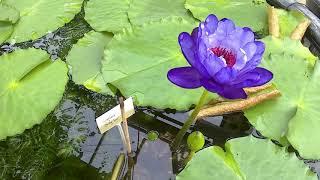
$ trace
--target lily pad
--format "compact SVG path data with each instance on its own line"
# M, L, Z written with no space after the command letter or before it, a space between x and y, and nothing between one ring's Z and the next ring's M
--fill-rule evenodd
M55 1L45 0L2 0L2 2L10 6L15 8L20 11L20 17L19 21L15 24L13 32L11 36L8 40L20 42L37 39L51 31L53 31L62 26L69 21L74 18L75 14L80 12L83 0L53 0Z
M291 143L299 152L302 157L306 158L319 159L320 157L320 153L316 147L320 147L320 143L318 143L317 138L319 134L315 128L320 126L319 116L312 111L318 111L314 104L320 103L320 100L316 98L318 93L316 91L318 84L314 82L314 78L318 76L316 70L313 78L310 83L310 78L313 72L313 68L316 57L311 54L306 52L305 48L301 45L294 47L296 43L292 43L288 40L281 42L283 48L278 48L280 40L274 39L274 41L265 41L267 49L262 65L270 70L274 73L274 83L281 92L282 96L279 98L265 102L245 111L245 115L252 124L265 136L278 141L284 145Z
M110 33L101 33L92 31L86 34L85 34L83 38L78 41L71 50L66 58L67 62L71 67L72 79L76 84L80 84L93 91L105 94L111 94L111 93L104 80L100 71L101 67L101 60L103 59L104 49L114 35Z
M0 44L2 43L10 37L13 31L14 22L15 24L18 20L20 16L19 11L14 8L9 6L5 4L0 2Z
M18 50L10 54L6 54L0 57L0 74L4 75L0 79L0 139L7 138L5 137L21 133L26 129L31 128L33 125L38 124L52 111L59 102L63 94L67 82L68 80L66 64L60 60L52 62L46 52L34 49L29 49L27 50Z
M320 131L319 133L320 125L320 113L319 109L320 99L319 93L320 85L319 78L320 80L320 66L319 62L317 62L311 79L308 84L304 90L299 102L297 106L297 111L294 117L290 121L287 135L288 139L294 148L298 150L301 156L305 158L312 159L320 159L320 155L319 151L320 147L320 144L318 140L320 136Z
M264 32L267 30L267 3L263 0L186 0L185 7L191 11L194 16L200 20L204 20L209 14L214 14L218 16L218 18L227 18L231 19L236 22L237 26L246 26L251 28L255 31Z
M185 2L185 0L175 0L171 1L165 0L166 1L145 0L134 0L130 3L130 7L128 12L129 16L130 22L135 25L140 25L148 22L151 21L159 20L170 16L182 17L187 20L194 21L194 19L192 16L184 6Z
M306 18L305 17L301 12L293 10L289 11L288 11L281 9L277 9L277 13L279 17L280 33L281 37L283 37L290 36L292 32L296 27L299 23L303 22Z
M130 23L128 17L127 12L129 8L130 0L89 0L85 6L85 18L91 26L91 27L97 31L105 31L112 32L117 33L115 32L120 32L123 28L130 27Z
M308 167L293 154L287 153L285 149L275 145L271 141L258 139L251 136L245 137L229 140L225 146L226 151L217 146L210 147L199 151L187 165L183 171L177 176L177 180L210 179L239 180L257 180L255 179L264 180L274 179L291 180L298 180L302 179L307 180L309 179L316 180L317 176L308 169Z
M192 104L196 104L202 93L203 89L188 90L180 88L170 83L167 77L167 72L174 67L182 66L186 66L187 62L181 52L177 40L179 33L186 31L190 33L196 25L186 21L181 18L167 18L160 21L153 22L129 29L122 33L115 35L108 46L105 51L105 56L102 62L102 70L103 76L106 82L111 84L119 89L126 97L131 96L135 97L136 104L140 106L152 106L158 108L171 108L179 110L187 110Z

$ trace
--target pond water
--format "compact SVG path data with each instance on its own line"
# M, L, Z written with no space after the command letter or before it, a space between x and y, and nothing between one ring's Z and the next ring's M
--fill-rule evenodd
M103 135L100 134L94 119L118 104L116 97L102 95L90 91L69 81L62 101L56 108L40 125L36 125L32 129L26 130L23 134L8 138L0 143L0 179L109 179L118 157L124 150L119 133L115 127ZM128 119L130 133L133 151L133 155L125 159L127 165L120 173L121 179L157 180L174 179L175 174L182 169L184 160L187 156L187 149L183 144L175 154L170 149L170 144L181 126L189 114L170 110L161 111L153 108L143 108L137 107L135 115ZM45 36L39 40L12 45L5 44L0 48L1 52L9 52L19 48L27 48L32 46L46 50L55 60L58 56L63 60L73 44L87 32L93 29L83 20L83 11L74 20L56 31ZM233 114L202 119L192 129L201 131L206 137L206 146L215 145L223 146L228 139L252 134L257 137L263 138L248 122L241 112ZM320 173L320 162L314 161L306 161L314 171ZM147 139L147 134L152 131L159 133L159 138L153 141Z

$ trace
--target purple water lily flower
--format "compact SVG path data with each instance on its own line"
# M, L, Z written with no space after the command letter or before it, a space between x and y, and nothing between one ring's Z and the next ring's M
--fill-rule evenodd
M192 67L182 67L171 69L168 73L168 79L173 83L183 88L191 89L198 88L202 86L209 91L216 93L223 97L230 99L246 98L247 96L243 88L248 87L253 87L262 85L268 82L273 78L273 74L269 71L263 68L257 67L260 63L265 50L265 46L263 42L254 40L254 34L250 28L246 27L238 27L230 20L225 18L219 21L216 16L211 14L207 17L205 21L200 23L199 27L195 28L191 35L186 32L182 32L179 36L179 43L184 56Z

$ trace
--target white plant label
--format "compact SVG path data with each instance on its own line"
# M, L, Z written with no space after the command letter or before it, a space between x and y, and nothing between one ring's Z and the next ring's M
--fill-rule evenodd
M96 119L96 122L101 134L102 134L109 130L115 126L120 124L122 121L120 105L117 105L117 106L113 108ZM124 101L124 107L125 115L127 118L131 116L135 113L132 96Z

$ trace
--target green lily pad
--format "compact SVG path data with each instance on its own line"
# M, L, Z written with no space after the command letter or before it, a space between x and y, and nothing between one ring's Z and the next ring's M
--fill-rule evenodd
M3 22L9 22L13 24L17 22L20 17L20 12L16 9L7 5L4 3L0 3L0 21Z
M171 108L181 110L187 110L192 104L196 104L203 91L202 88L191 90L183 89L172 84L167 78L167 72L174 67L187 66L187 62L181 52L178 43L178 34L185 31L190 32L197 25L186 21L181 18L168 18L160 21L154 22L130 29L120 34L115 35L108 46L105 51L105 56L102 62L102 70L103 76L106 82L111 84L119 89L126 97L131 96L135 97L135 103L140 106L152 106L158 108Z
M283 37L290 36L292 32L296 27L299 23L303 22L306 18L305 17L301 12L293 10L289 11L288 11L281 9L277 9L277 13L279 17L280 32L280 36Z
M267 4L265 1L257 0L186 0L185 7L190 10L195 17L203 21L209 14L213 14L217 15L219 19L223 18L227 18L231 19L239 26L246 26L251 28L255 31L264 32L267 30Z
M53 31L62 26L69 21L74 18L75 14L80 12L83 0L56 0L52 1L48 0L4 0L1 2L7 4L10 6L15 8L20 11L20 17L19 21L15 24L13 32L11 36L8 40L13 40L17 42L22 42L24 41L37 39L51 31Z
M314 78L318 76L316 70L310 83L310 78L312 74L314 65L316 58L301 45L296 46L292 40L285 40L281 42L281 40L268 38L266 42L267 51L266 51L262 65L273 72L274 76L273 82L281 92L282 96L276 99L265 102L245 111L245 115L252 124L265 136L278 141L284 145L291 143L299 152L302 157L316 159L320 158L320 153L316 147L320 147L320 143L317 143L318 132L316 128L320 126L319 116L315 113L317 109L314 105L320 102L320 100L316 98L318 93L316 91L318 85L315 81ZM278 46L285 47L287 48L281 48Z
M10 54L6 54L0 57L0 74L5 75L0 78L0 139L7 138L5 137L21 133L26 129L31 128L33 125L38 124L52 111L59 102L63 94L68 78L66 64L60 60L51 61L49 55L44 51L33 49L26 50L18 50Z
M146 0L134 0L130 3L130 7L128 12L129 18L131 23L135 25L140 25L148 22L151 21L159 20L170 16L174 16L181 17L187 20L194 21L194 19L192 16L184 6L185 2L185 0L164 1Z
M13 24L17 22L20 17L19 11L14 8L9 6L5 4L0 2L0 44L2 43L10 37L13 31Z
M319 62L317 62L311 79L301 95L299 103L297 106L297 111L294 117L289 122L287 137L290 142L294 148L298 150L301 156L308 159L320 159L320 154L319 150L320 148L320 144L318 140L320 136L320 131L319 133L320 125L320 113L319 109L320 99L319 93L320 85L320 66Z
M284 148L277 146L270 141L255 138L251 136L245 137L229 140L225 146L226 151L219 147L215 146L204 149L198 152L188 164L182 172L177 176L177 180L211 179L238 180L257 180L255 179L264 180L274 179L291 180L299 180L303 179L306 180L311 179L316 180L317 178L316 174L312 173L304 163L305 162L299 160L293 153L291 154L287 153Z
M105 94L111 94L111 93L104 80L100 71L101 67L101 60L103 59L104 49L111 39L113 35L109 33L101 33L92 31L86 34L85 34L83 38L78 41L71 50L66 58L67 62L71 67L72 79L76 84L80 84L93 91Z
M130 23L128 17L127 12L129 8L130 0L89 0L85 6L85 18L91 26L91 27L97 31L105 31L112 32L117 33L115 32L120 32L123 28L130 27Z

